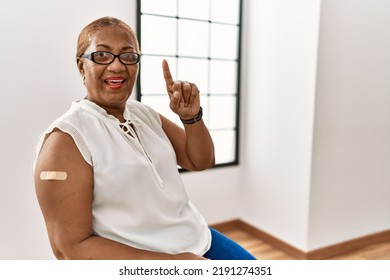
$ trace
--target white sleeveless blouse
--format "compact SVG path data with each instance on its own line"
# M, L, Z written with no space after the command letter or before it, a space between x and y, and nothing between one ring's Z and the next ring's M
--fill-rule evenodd
M209 249L211 241L210 232L206 222L190 201L178 171L175 152L169 140L161 127L161 121L157 112L135 100L130 100L124 113L125 123L121 123L96 104L87 100L82 100L73 103L69 111L53 122L49 128L41 135L36 150L36 158L42 147L46 136L55 128L71 135L84 159L92 166L94 175L93 212L93 230L95 235L111 239L141 249L175 254L185 252L191 252L201 256Z

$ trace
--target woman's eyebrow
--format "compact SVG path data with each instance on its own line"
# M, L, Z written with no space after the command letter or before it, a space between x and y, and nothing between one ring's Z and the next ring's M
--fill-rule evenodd
M113 48L107 45L103 44L98 44L97 43L96 48L100 47L101 48L112 50ZM129 50L129 49L133 50L135 49L134 47L130 45L131 46L126 46L121 48L121 50Z
M113 49L109 46L104 44L97 44L96 47L100 47L108 49Z

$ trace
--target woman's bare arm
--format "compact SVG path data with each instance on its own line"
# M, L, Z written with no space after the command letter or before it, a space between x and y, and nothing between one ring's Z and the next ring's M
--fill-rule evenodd
M176 154L178 165L188 170L197 171L203 170L213 166L215 161L214 154L214 148L212 139L207 128L202 120L193 124L185 125L185 130L163 116L160 116L162 123L163 130L167 135L174 148Z

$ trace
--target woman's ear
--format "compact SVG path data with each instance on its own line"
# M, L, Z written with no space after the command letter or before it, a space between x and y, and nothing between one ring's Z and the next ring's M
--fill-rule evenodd
M83 68L84 66L83 61L79 58L77 58L76 63L77 61L77 66L81 75L83 80L83 84L86 85L86 81L85 72Z
M78 69L81 75L84 77L83 61L81 58L77 58L76 62L77 64Z

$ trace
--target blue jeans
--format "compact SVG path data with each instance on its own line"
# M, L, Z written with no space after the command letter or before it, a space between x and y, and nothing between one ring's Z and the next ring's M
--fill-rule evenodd
M255 260L257 259L242 247L232 240L216 230L212 228L210 228L212 240L210 249L205 253L204 257L213 260Z

